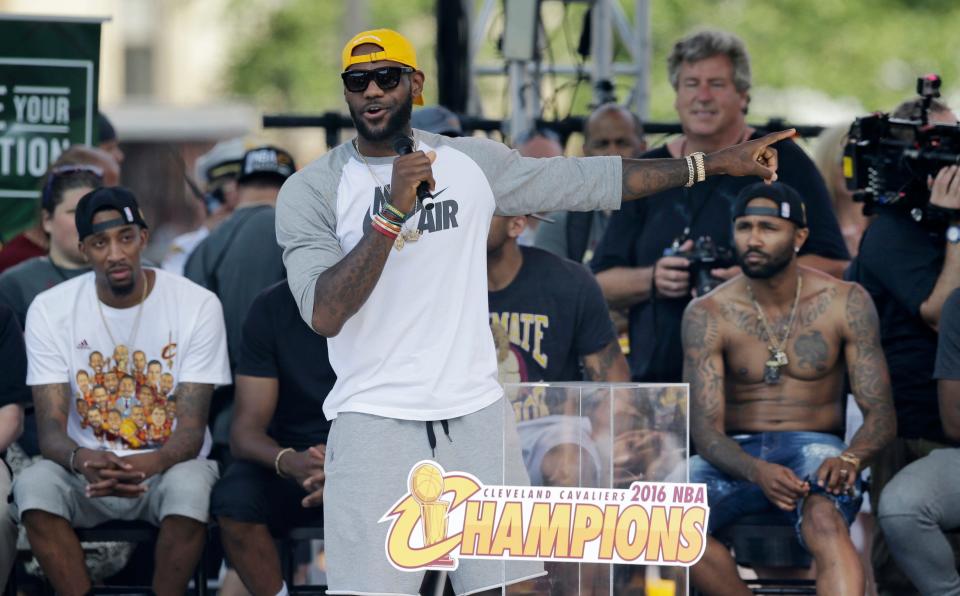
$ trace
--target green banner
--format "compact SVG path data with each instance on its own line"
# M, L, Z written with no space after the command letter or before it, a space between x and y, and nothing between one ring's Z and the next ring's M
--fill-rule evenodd
M65 149L74 144L92 145L96 138L101 19L26 17L0 14L0 238L6 240L36 222L41 177Z

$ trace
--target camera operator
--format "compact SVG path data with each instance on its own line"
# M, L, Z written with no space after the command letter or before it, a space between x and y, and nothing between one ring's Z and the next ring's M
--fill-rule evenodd
M889 365L898 425L898 439L884 449L871 467L871 506L877 512L882 489L900 469L942 447L946 441L940 421L934 372L940 316L946 297L960 285L960 197L960 168L949 166L941 169L930 183L929 204L942 209L957 210L946 222L928 218L916 221L909 210L897 205L875 205L876 217L865 232L858 255L851 266L848 277L864 286L874 299L880 317L882 345ZM909 594L914 590L893 563L882 537L878 533L873 550L873 561L879 594ZM932 102L928 118L931 123L957 125L957 117L942 103ZM894 118L919 119L923 100L904 102L893 114Z
M614 214L590 264L611 308L629 308L630 365L633 378L640 381L680 382L683 359L680 332L682 314L694 291L697 264L691 265L690 253L702 237L698 253L709 253L708 245L729 251L729 261L706 264L705 276L728 280L740 272L733 264L731 215L735 199L741 189L760 180L755 177L739 178L719 176L698 187L679 188L657 193L637 205L628 205ZM742 40L724 31L704 31L677 41L668 60L669 77L676 92L675 106L683 129L683 135L643 156L649 158L683 157L697 151L714 151L757 136L757 131L745 124L751 81L749 57ZM780 166L777 179L798 191L806 204L810 235L801 252L800 264L840 276L849 258L825 185L813 163L792 140L777 143Z

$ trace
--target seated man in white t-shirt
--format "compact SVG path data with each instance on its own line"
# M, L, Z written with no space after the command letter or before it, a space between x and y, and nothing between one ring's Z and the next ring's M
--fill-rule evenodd
M180 276L141 266L141 254L149 235L133 194L123 188L100 188L84 196L77 205L76 220L81 249L94 270L39 294L28 310L26 329L28 360L27 384L31 385L43 458L17 477L13 489L16 506L35 555L58 594L84 594L92 588L74 528L88 528L113 520L141 520L160 526L152 589L158 594L184 593L203 549L210 491L218 476L216 463L206 459L211 443L206 421L213 386L230 382L222 308L215 295ZM75 383L80 372L89 373L90 354L95 350L104 355L104 367L119 375L128 404L121 404L118 393L97 401ZM138 352L173 376L175 387L169 396L161 395L124 355ZM175 420L165 415L170 399L177 403ZM128 378L133 380L135 398L130 399ZM149 405L150 415L140 415Z

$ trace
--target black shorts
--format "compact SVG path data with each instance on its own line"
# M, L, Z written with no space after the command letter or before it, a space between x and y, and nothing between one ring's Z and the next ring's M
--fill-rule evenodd
M279 478L273 470L247 461L237 461L232 463L212 491L210 508L212 515L246 523L266 524L274 535L281 534L290 528L323 525L323 507L304 508L300 503L308 493L292 480Z

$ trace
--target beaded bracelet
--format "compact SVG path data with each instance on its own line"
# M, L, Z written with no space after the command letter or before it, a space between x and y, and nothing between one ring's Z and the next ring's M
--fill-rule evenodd
M384 208L378 215L384 219L389 222L400 226L404 223L404 219L398 216L394 213L385 209Z
M402 220L406 220L407 214L401 211L390 203L384 203L384 209L398 216Z

